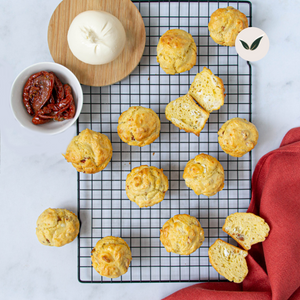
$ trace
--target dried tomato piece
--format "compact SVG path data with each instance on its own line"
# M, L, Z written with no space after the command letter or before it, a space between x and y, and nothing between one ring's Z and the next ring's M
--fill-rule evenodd
M55 106L55 103L51 104L49 104L38 111L34 116L32 120L33 124L37 125L46 123L52 120L55 116L54 112L53 111L52 107Z
M32 120L32 123L36 125L38 125L46 123L52 120L52 118L43 118L43 115L35 115Z
M73 118L75 114L75 103L72 94L71 87L67 84L65 84L64 87L65 95L65 99L63 99L59 104L58 102L59 110L57 116L53 120L60 121Z
M35 114L32 120L33 123L37 125L38 124L43 124L51 120L52 119L56 121L62 121L66 119L70 119L74 117L75 113L75 105L74 100L72 94L71 87L67 84L66 83L63 87L64 89L64 93L66 97L59 102L57 103L53 103L50 96L49 104L46 105Z
M76 111L74 99L72 95L72 91L70 86L67 84L64 85L65 96L66 94L66 99L68 98L70 102L69 109L63 113L65 114L63 115L64 119L72 119L75 115Z
M63 99L64 99L64 90L63 85L58 77L52 72L50 72L54 77L54 86L52 95L53 95L56 102L57 103Z
M33 115L41 109L50 98L53 90L54 82L54 78L53 74L51 74L45 71L42 71L37 73L30 76L25 85L23 91L23 102L29 114Z
M23 102L28 113L33 116L32 122L37 125L46 123L52 120L60 121L73 118L76 110L71 88L68 84L63 85L57 76L52 72L41 71L30 76L25 85L23 91Z
M55 104L56 102L54 98L53 93L50 97L49 102L49 104Z

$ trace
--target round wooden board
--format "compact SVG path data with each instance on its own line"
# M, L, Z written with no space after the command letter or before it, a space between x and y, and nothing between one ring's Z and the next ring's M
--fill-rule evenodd
M80 83L91 86L106 86L117 82L123 79L131 73L140 61L144 51L146 39L146 34L143 20L138 10L130 0L63 0L57 7L50 20L48 28L48 44L50 52L54 61L65 66L73 72L77 77ZM70 24L78 14L88 10L101 10L110 13L118 18L124 27L127 39L125 47L120 56L110 63L103 65L92 65L86 64L77 59L72 53L69 48L67 40L67 35Z

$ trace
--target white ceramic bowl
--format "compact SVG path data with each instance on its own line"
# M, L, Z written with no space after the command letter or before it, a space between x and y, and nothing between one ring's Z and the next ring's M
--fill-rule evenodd
M76 121L79 116L82 109L83 101L83 94L81 86L77 78L70 70L63 66L59 64L51 62L42 62L30 66L21 72L17 77L14 82L12 86L11 93L11 107L15 117L19 122L22 126L34 131L42 133L51 135L63 132L68 128ZM76 112L75 117L71 119L58 122L59 121L52 121L44 124L36 125L32 124L32 117L27 111L23 103L22 99L23 89L26 82L31 75L41 71L53 71L63 84L69 84L72 89L72 93L74 100L76 108Z

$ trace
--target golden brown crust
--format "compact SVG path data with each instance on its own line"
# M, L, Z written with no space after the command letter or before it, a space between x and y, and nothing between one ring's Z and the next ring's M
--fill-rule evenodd
M93 249L91 255L92 264L96 271L102 276L109 278L116 278L126 273L132 259L130 249L126 242L122 238L110 236L107 236L98 241L96 245Z
M73 241L78 235L80 226L79 221L76 215L72 212L66 209L54 209L48 208L40 215L37 221L36 236L37 234L38 239L43 245L59 247L63 246Z
M132 146L137 146L142 147L150 144L158 138L160 133L160 120L158 116L152 109L139 106L134 106L123 112L119 118L117 130L118 134L122 141Z
M225 242L221 239L217 239L214 244L210 246L209 251L208 249L209 260L211 264L218 273L223 276L227 279L236 283L240 283L244 280L248 273L248 268L247 263L245 258L248 254L248 252Z
M249 250L253 244L259 243L264 241L268 235L270 229L268 225L264 219L251 213L241 213L237 212L228 216L225 221L225 223L222 230L228 234L242 246L245 250Z
M219 109L224 103L225 93L224 95L225 90L224 85L222 79L216 76L212 73L210 69L204 67L202 72L198 73L195 77L193 82L190 87L189 93L207 112L211 112Z
M164 199L165 194L168 189L168 178L163 174L163 170L152 166L143 165L135 168L127 175L125 188L127 196L130 200L134 202L140 207L147 207L152 206L160 202Z
M202 194L208 196L213 196L224 188L224 170L222 166L219 161L215 158L209 155L203 153L198 155L193 159L188 162L184 170L183 177L187 186L192 189L198 195Z
M165 223L160 231L160 239L162 243L167 251L182 255L189 255L197 250L202 244L204 240L204 232L201 226L199 221L194 217L186 214L179 214L171 218Z
M226 8L220 8L216 10L216 11L212 13L208 27L210 34L211 38L218 44L228 46L234 46L237 35L244 29L248 27L248 22L247 17L243 13L238 10L230 6Z
M240 157L252 150L256 146L259 135L257 130L254 124L244 119L238 118L233 118L224 123L218 132L218 140L221 147L224 152L234 157Z
M81 172L89 174L93 174L98 172L102 170L107 166L110 161L112 157L112 151L113 151L111 143L109 139L106 135L94 131L89 129L84 129L79 135L74 137L68 146L65 154L63 154L67 161L72 163L78 172Z
M207 112L197 105L191 96L187 94L175 100L170 102L166 107L165 112L166 118L170 121L177 127L184 130L184 131L189 133L193 133L198 136L204 127L209 117L209 113Z
M197 54L197 48L193 38L190 34L183 30L177 29L171 29L164 33L160 38L159 42L157 46L157 61L162 69L168 74L172 74L181 73L189 70L196 64Z

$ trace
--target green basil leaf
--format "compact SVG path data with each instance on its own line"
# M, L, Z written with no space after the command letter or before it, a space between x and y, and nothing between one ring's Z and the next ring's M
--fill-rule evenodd
M247 43L241 40L240 41L245 49L248 50L249 50L249 47Z
M262 35L261 37L257 38L252 44L250 48L251 51L252 49L252 51L256 49L259 45L261 40L263 37Z

